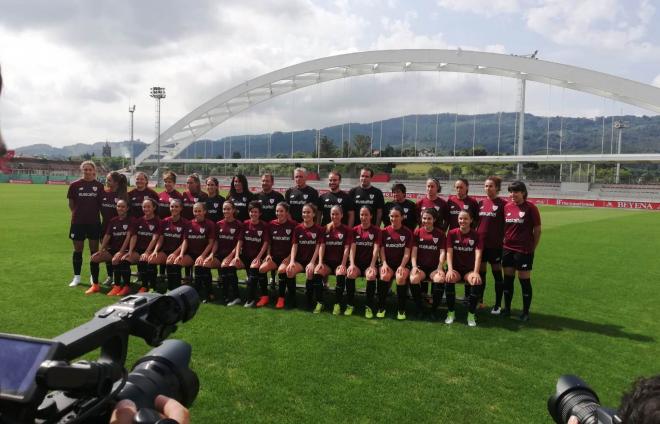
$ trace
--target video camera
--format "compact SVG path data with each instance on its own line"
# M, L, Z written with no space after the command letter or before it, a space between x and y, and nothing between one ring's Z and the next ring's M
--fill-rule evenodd
M190 406L198 394L199 384L197 376L189 367L192 346L182 341L165 339L176 330L176 323L191 320L200 305L197 291L188 286L182 286L165 295L148 293L126 296L116 303L98 311L92 320L51 340L41 339L18 335L0 334L0 423L108 422L112 410L116 402L123 399L132 399L143 416L150 417L143 423L160 419L153 409L155 397L160 394L176 399L185 406ZM125 364L129 335L141 337L151 346L158 346L136 362L131 373L127 375ZM100 355L97 361L70 361L99 348Z
M578 377L573 375L563 375L557 380L556 391L548 400L548 411L557 424L563 424L567 423L571 416L575 416L578 420L580 424L619 424L623 423L622 419L617 415L617 411L610 408L601 407L597 394L582 380Z

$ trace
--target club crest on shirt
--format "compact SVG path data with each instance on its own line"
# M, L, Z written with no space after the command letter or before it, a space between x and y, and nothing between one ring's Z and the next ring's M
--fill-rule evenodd
M434 206L435 210L439 210L439 206Z
M459 244L459 240L455 240L454 243L455 244Z
M369 239L372 240L373 240L374 236L375 235L370 233L368 236Z
M306 199L308 198L308 195L307 194L303 194L303 198Z
M327 198L326 197L325 202L330 202L330 200L331 199Z
M525 212L521 212L523 211L519 212L519 217L521 218L525 216Z
M312 239L316 239L316 235L318 234L315 233L311 233L311 235Z
M290 198L293 199L295 198L295 195L290 195Z
M79 191L82 191L83 189L83 187L79 187Z
M229 230L231 234L234 234L236 230L234 229L236 228L230 228L230 230Z
M214 208L218 208L219 204L220 203L213 203L214 207Z
M285 231L287 235L290 235L291 231L290 229L286 229Z
M150 231L153 231L155 226L154 225L150 225L148 226Z
M95 193L97 191L97 187L95 186L93 186L92 189Z
M193 201L196 202L198 202L199 198L197 197L193 197Z
M182 228L183 227L176 227L176 231L179 232L181 232Z
M509 212L508 211L507 216L510 216L511 214L511 212Z
M436 237L434 237L432 238L433 242L437 244L437 243L439 239Z
M272 205L273 204L275 200L274 198L270 198L269 201Z
M493 205L492 207L492 211L496 211L498 210L498 206L497 205Z
M369 196L371 200L372 199L374 198L374 194L370 194Z
M409 210L409 208L404 208L404 213L407 213Z
M343 238L343 234L339 233L338 236L339 240L342 240Z
M463 209L466 210L470 209L469 208L469 205L465 204L464 206L463 204Z
M361 196L359 194L354 197L359 198L361 197Z
M123 226L122 224L122 227L125 231L128 227L128 225L124 224Z
M470 246L473 246L474 244L474 240L470 239L468 242Z
M343 199L342 198L338 198L337 201L340 205L341 204Z
M257 232L258 236L261 236L263 232L262 230L258 230Z
M200 228L200 234L204 234L205 232L205 228Z
M402 242L405 241L405 237L406 236L403 235L399 236L399 237Z

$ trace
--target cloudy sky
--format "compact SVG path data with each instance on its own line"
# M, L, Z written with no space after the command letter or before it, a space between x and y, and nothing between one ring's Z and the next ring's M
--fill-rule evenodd
M239 83L277 69L324 56L365 50L411 48L454 48L525 55L539 49L539 58L584 67L660 86L660 44L659 7L654 0L345 0L329 1L289 0L276 1L126 0L0 0L0 61L6 86L0 104L0 122L4 136L12 148L41 142L59 146L83 142L128 140L129 104L135 104L135 138L150 142L154 137L154 103L148 89L156 84L167 88L162 110L162 130L202 103ZM320 127L348 121L369 122L405 114L446 112L481 113L515 109L516 82L504 78L461 74L410 73L347 79L300 90L271 101L225 123L207 135L213 137L247 132L251 133ZM528 111L539 115L602 116L651 113L602 98L529 83L528 88Z

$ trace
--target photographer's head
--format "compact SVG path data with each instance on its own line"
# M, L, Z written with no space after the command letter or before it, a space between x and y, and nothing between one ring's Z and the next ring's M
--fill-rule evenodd
M645 424L660 423L660 374L649 378L639 378L633 385L630 392L625 393L622 398L620 410L620 414L624 423L631 424Z

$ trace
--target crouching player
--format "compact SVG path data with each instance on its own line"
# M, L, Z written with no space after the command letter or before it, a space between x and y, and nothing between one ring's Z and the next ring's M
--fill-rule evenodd
M352 236L353 240L349 254L350 264L347 271L346 292L346 307L344 315L351 315L353 311L355 288L356 288L355 281L359 276L364 276L366 281L366 295L365 318L369 319L373 318L373 311L375 310L374 297L376 292L377 278L378 273L376 265L378 258L381 241L381 232L379 228L372 224L372 220L373 212L369 206L362 206L359 210L359 214L360 224L354 227Z
M478 300L480 296L480 289L482 282L479 273L481 263L483 247L481 237L471 228L472 216L468 211L464 210L458 214L458 221L459 227L448 231L446 244L447 254L446 290L448 311L445 323L452 324L455 319L455 284L462 281L470 287L468 305L469 310L467 322L470 327L477 326L475 315Z
M114 273L114 284L107 296L125 296L130 294L130 265L124 258L129 241L129 233L131 226L131 222L128 216L128 204L125 200L121 199L117 201L117 216L111 219L108 225L99 251L92 255L91 261L97 264L110 261L112 262ZM98 284L99 268L95 266L92 270L94 274L92 278L94 282L90 288L86 291L86 295L101 291Z
M146 197L142 203L143 216L135 220L130 231L130 239L128 251L123 259L127 261L132 265L137 263L138 277L142 285L138 292L142 293L152 289L156 288L156 281L157 267L148 263L149 258L153 252L158 240L159 236L160 221L156 215L157 207L157 203L152 197Z
M421 282L432 281L436 279L444 281L444 271L442 267L445 261L445 244L446 244L444 232L439 228L435 224L439 218L438 212L433 208L427 208L422 210L421 215L421 226L415 230L413 238L413 245L411 255L412 268L410 277L411 289L414 301L420 315L424 316L424 308L422 298ZM433 304L433 310L436 310L441 301L442 296L437 300L434 295Z

